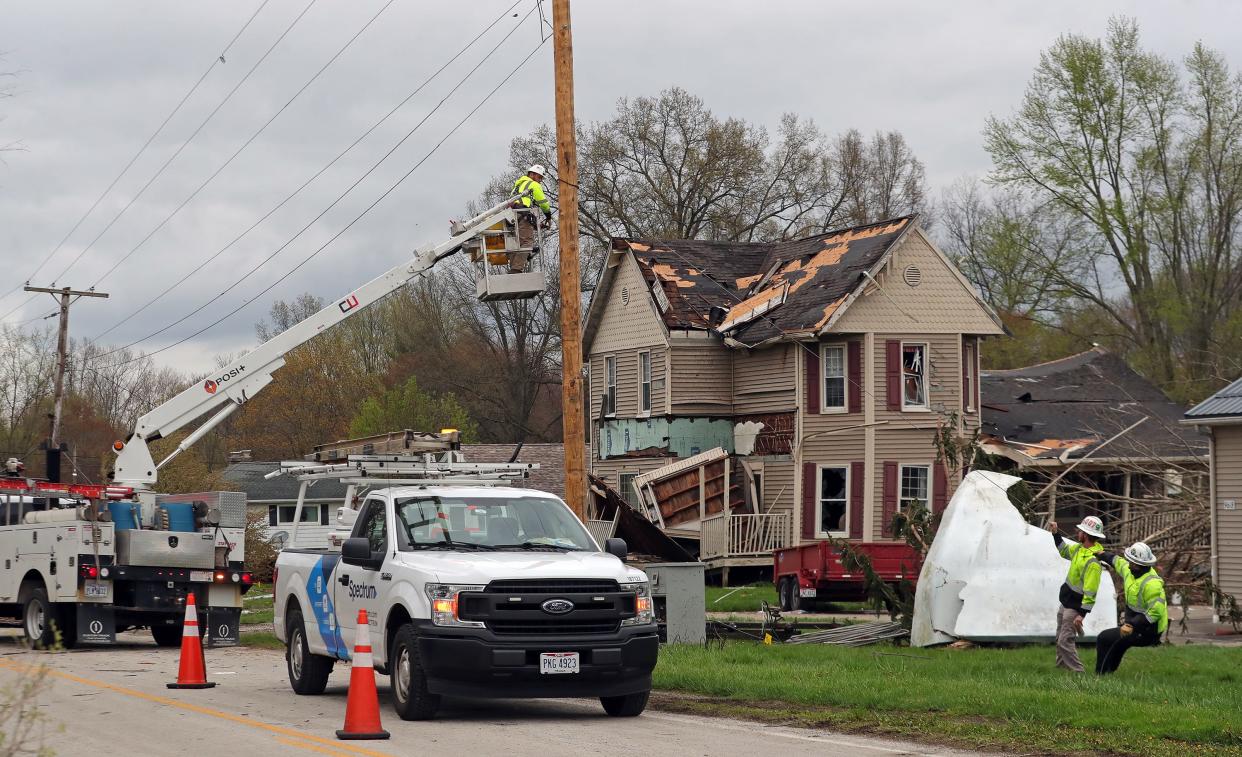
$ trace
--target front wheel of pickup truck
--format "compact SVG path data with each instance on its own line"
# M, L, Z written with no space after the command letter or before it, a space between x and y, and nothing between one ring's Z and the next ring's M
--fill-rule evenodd
M324 692L335 661L331 658L313 654L309 651L304 623L300 610L295 607L289 610L287 624L287 651L286 656L289 681L294 692L300 695L318 695Z
M601 704L608 715L615 717L636 717L644 711L649 699L649 691L620 696L600 697Z
M403 720L427 720L435 717L440 701L439 696L429 692L426 677L419 657L417 636L412 625L407 623L397 630L392 647L389 665L393 694L394 709Z

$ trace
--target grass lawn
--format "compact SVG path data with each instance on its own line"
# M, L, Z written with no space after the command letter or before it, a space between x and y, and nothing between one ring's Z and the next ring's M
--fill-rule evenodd
M970 650L912 649L893 647L768 646L739 642L711 648L680 646L662 648L655 676L656 689L704 695L700 697L660 697L661 707L708 714L727 714L774 722L812 725L840 731L876 733L969 747L1015 748L1027 753L1101 752L1142 755L1242 754L1242 650L1204 645L1131 649L1118 673L1106 679L1055 670L1052 646ZM1081 649L1085 665L1094 665L1094 650Z
M273 599L271 595L273 588L271 584L255 584L243 598L243 610L240 623L247 625L258 624L269 624L273 622Z
M741 587L725 587L707 586L705 592L705 607L708 612L755 612L761 610L761 602L766 600L770 605L778 606L778 599L774 585L770 583L758 583ZM817 613L848 612L863 612L863 604L858 602L841 602L843 603L822 604L812 610Z
M240 635L240 645L243 646L267 649L277 649L282 650L286 647L282 642L277 639L274 633L266 632L245 632Z

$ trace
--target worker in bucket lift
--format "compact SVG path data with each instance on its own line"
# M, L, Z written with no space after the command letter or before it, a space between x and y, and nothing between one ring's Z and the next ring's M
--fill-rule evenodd
M1164 581L1155 571L1156 558L1149 546L1142 542L1137 542L1118 555L1102 551L1098 557L1103 563L1112 567L1123 581L1125 598L1124 622L1120 627L1106 630L1098 635L1095 673L1102 675L1116 672L1126 651L1134 646L1156 646L1169 626Z
M545 223L551 220L552 210L541 182L545 171L544 165L534 164L528 169L527 173L516 180L513 189L513 195L518 196L513 203L513 207L530 209L534 206L543 213ZM520 213L517 225L519 247L530 248L534 254L539 252L535 239L536 229L533 213ZM530 253L522 252L509 255L510 271L516 273L524 271Z
M1099 541L1105 538L1101 518L1088 515L1077 527L1079 542L1061 536L1055 520L1049 527L1056 545L1062 557L1070 561L1067 577L1060 590L1060 606L1057 617L1056 650L1056 665L1075 672L1083 672L1084 668L1078 656L1075 638L1083 633L1083 620L1095 605L1102 569L1098 555L1103 551Z

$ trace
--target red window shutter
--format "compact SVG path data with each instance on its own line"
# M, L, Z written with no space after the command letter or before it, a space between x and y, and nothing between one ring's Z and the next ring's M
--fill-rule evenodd
M896 513L898 501L898 463L885 461L883 466L882 513L883 518L881 531L884 536L893 537L892 524Z
M970 397L971 389L969 379L969 360L970 354L968 337L963 335L961 341L962 366L961 370L962 388L962 411L967 410L970 405Z
M847 381L848 413L858 413L862 411L862 400L865 389L862 382L862 366L861 341L849 341L847 348Z
M815 344L809 346L805 356L806 368L806 410L808 414L820 414L820 399L821 395L820 382L820 364L821 356L819 344Z
M849 537L853 540L863 540L864 496L864 462L851 462L850 467L849 515Z
M933 515L943 511L947 503L947 471L943 463L935 463L933 470L933 484L932 511Z
M892 411L900 411L902 407L901 379L902 375L901 364L901 344L899 340L886 340L886 362L887 410Z
M815 538L817 530L815 522L817 506L817 500L819 486L816 463L803 463L802 535L806 540Z

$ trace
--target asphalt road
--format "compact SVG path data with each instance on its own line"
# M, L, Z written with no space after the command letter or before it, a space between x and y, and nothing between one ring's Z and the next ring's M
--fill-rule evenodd
M208 650L208 678L219 683L209 690L169 690L164 685L175 677L177 653L134 638L133 644L44 655L22 652L6 639L0 643L0 688L13 682L33 665L48 665L47 689L38 697L38 706L46 716L45 740L58 757L100 757L104 755L155 757L194 753L268 757L325 754L338 757L425 754L557 757L561 755L711 755L715 757L754 757L765 754L830 755L963 754L928 746L716 718L705 718L649 711L637 719L607 718L597 702L585 700L493 701L448 700L439 719L431 722L402 722L390 708L387 676L378 678L383 726L393 734L390 741L341 742L333 734L343 724L348 667L338 666L323 697L298 697L289 690L282 652L253 649Z

